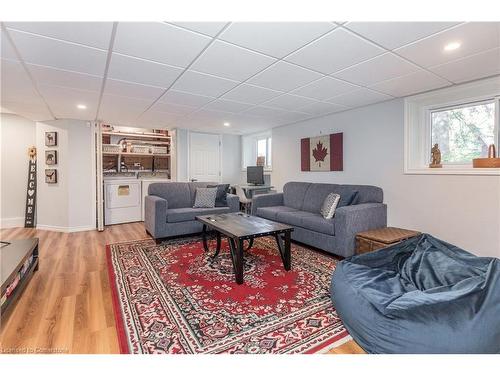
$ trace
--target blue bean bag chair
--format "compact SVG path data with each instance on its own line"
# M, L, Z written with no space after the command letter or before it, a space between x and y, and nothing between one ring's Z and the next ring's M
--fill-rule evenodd
M478 257L427 234L423 234L398 244L373 252L352 257L339 262L333 274L331 285L331 296L335 307L346 328L358 344L368 353L500 353L500 259L494 258Z

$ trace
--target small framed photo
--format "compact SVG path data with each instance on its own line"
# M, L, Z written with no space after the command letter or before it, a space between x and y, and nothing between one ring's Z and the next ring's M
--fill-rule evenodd
M45 169L45 182L49 184L53 184L57 183L57 169Z
M55 150L47 150L49 151L45 151L46 166L47 165L57 165L57 151Z
M57 132L45 132L45 145L48 146L57 146Z

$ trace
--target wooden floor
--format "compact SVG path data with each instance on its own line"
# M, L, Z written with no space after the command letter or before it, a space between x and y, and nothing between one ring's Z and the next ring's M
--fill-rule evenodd
M2 319L0 323L0 352L7 353L119 353L115 322L108 277L105 250L105 244L130 240L147 238L142 222L107 227L104 232L91 231L74 233L65 233L21 228L5 229L0 232L0 239L5 240L32 237L39 237L40 241L39 253L40 265L14 309L7 319ZM363 353L362 349L352 340L330 351L331 353L346 354Z

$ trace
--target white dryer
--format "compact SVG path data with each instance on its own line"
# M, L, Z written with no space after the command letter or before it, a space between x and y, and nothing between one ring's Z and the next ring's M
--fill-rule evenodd
M141 181L135 178L131 179L119 179L113 178L104 180L104 221L105 225L124 223L130 222L141 221L142 212L141 205L142 196L141 187Z

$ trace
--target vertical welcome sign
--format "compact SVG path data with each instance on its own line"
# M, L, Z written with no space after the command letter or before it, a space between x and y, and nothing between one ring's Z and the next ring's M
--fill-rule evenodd
M29 157L28 176L28 180L26 201L25 222L25 228L33 228L35 225L35 219L36 197L36 186L37 188L36 179L36 149L34 146L29 148L28 153Z

